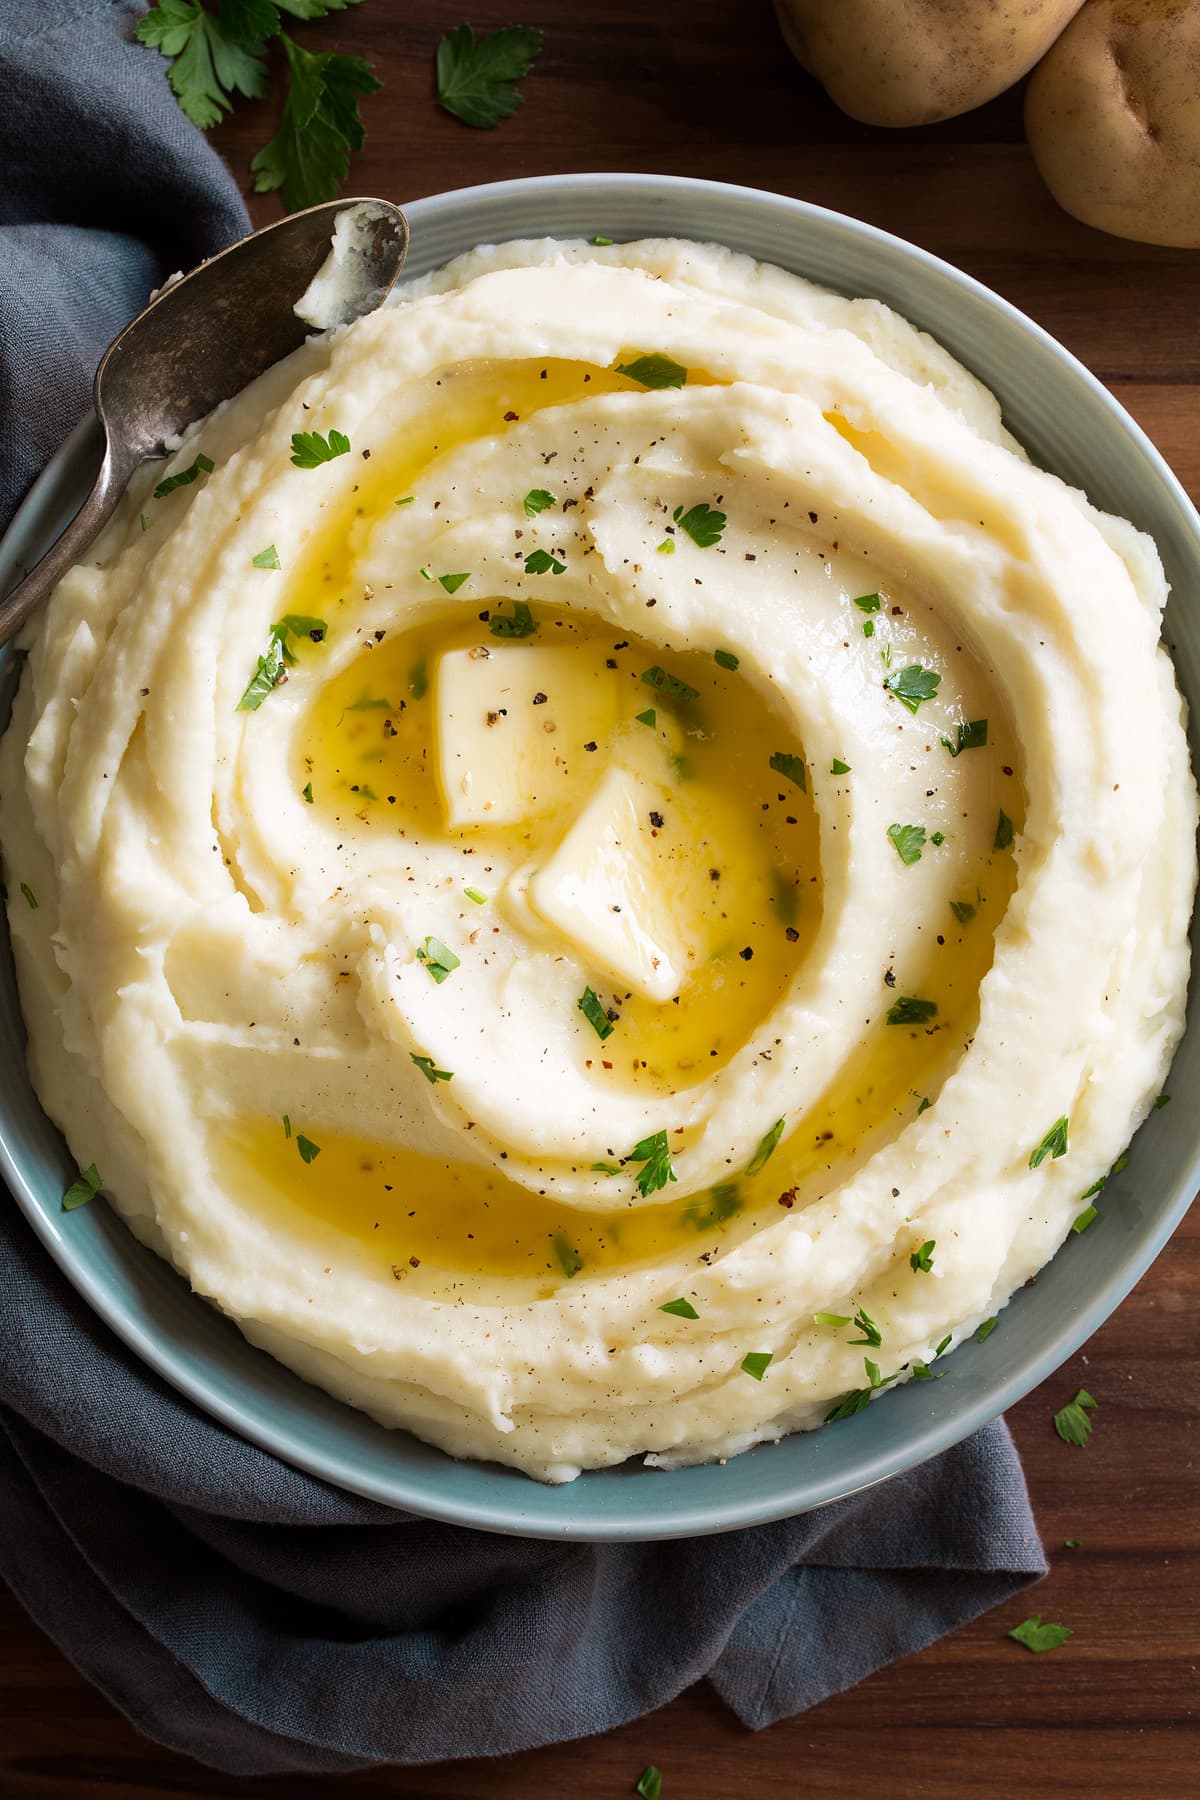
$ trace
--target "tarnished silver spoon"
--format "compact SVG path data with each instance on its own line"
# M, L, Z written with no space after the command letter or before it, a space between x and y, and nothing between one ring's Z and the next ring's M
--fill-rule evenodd
M320 319L322 324L345 324L375 309L391 290L407 254L409 231L401 210L379 200L344 200L300 211L243 239L160 292L108 348L95 374L94 407L104 438L103 459L91 491L74 520L26 577L0 603L0 645L8 641L90 544L114 510L132 474L144 459L166 455L168 442L303 343L314 327L294 310L328 257L336 222L347 213L353 250L345 279L335 290L336 317Z

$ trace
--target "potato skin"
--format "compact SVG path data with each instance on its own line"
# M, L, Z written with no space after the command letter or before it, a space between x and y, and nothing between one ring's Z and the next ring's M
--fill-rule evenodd
M1025 117L1028 139L1038 169L1060 206L1083 222L1111 234L1144 242L1192 248L1200 247L1200 0L1090 0L1037 68L1027 91Z
M776 12L787 43L803 67L819 80L835 103L850 116L873 126L906 127L939 121L973 109L1002 92L1024 75L1042 56L1082 6L1085 0L775 0Z

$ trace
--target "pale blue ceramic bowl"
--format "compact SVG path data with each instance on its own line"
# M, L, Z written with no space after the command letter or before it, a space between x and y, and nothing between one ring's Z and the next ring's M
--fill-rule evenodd
M29 1087L8 946L0 960L0 1165L35 1231L69 1278L114 1331L179 1391L255 1443L341 1487L415 1513L497 1532L590 1540L663 1538L722 1531L799 1513L884 1479L940 1452L1003 1411L1058 1367L1110 1314L1159 1252L1200 1185L1200 1123L1187 1097L1200 1090L1200 1040L1195 1001L1169 1083L1179 1102L1155 1114L1135 1139L1127 1171L1106 1186L1099 1219L1013 1300L985 1345L970 1343L948 1358L941 1381L907 1384L849 1421L756 1449L726 1464L665 1473L631 1464L552 1489L495 1466L458 1462L400 1432L389 1432L311 1387L256 1350L99 1204L65 1215L59 1201L73 1165ZM1000 397L1008 426L1037 461L1156 538L1173 589L1166 626L1183 690L1200 712L1200 520L1161 457L1100 383L1038 327L971 279L918 249L851 219L771 194L695 180L613 174L532 179L467 189L408 205L413 240L406 274L415 277L478 243L532 236L674 236L717 241L852 295L879 297L940 340ZM95 434L84 424L47 468L0 546L0 568L32 562L73 513L92 477Z

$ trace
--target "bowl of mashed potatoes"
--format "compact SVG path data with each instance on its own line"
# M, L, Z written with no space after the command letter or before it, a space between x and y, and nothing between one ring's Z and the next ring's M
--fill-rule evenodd
M305 346L136 477L115 519L26 634L0 759L0 825L14 962L0 998L10 1070L2 1138L12 1191L61 1265L112 1326L188 1396L289 1461L391 1505L490 1529L596 1538L714 1531L798 1512L901 1470L951 1444L1043 1378L1103 1320L1160 1248L1197 1186L1197 1137L1182 1092L1200 1054L1185 1019L1197 817L1184 696L1200 687L1200 524L1167 468L1106 391L1034 325L948 266L861 224L777 197L682 179L601 176L501 184L414 203L410 262L394 305ZM43 537L87 480L83 438L57 458L12 530L10 560Z

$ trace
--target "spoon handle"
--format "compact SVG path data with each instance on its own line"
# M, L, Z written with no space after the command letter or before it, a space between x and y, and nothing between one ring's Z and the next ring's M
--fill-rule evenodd
M11 591L0 600L0 645L7 644L28 617L49 595L94 539L115 509L131 473L131 469L118 466L111 442L106 439L103 459L90 492L72 522L40 560Z

